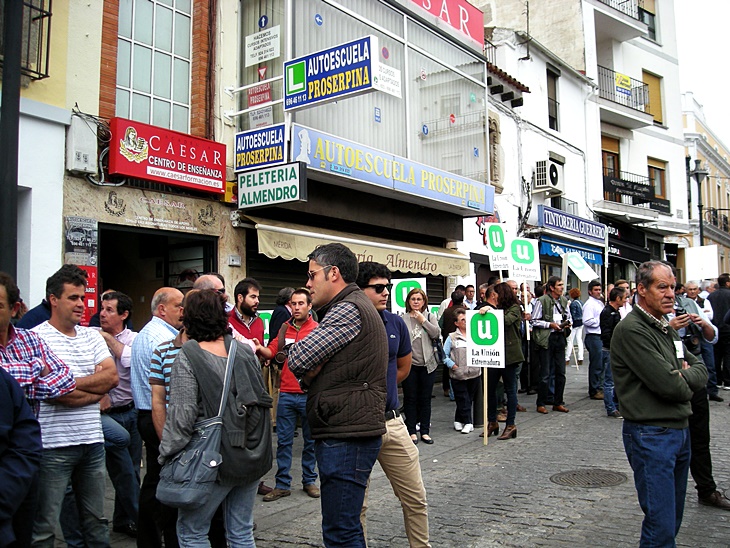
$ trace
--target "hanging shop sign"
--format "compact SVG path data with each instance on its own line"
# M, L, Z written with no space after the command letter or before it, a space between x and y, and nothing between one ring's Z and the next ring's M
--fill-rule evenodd
M237 133L234 140L235 152L234 168L235 172L283 163L285 159L285 124L278 124L260 129L256 129Z
M484 14L480 9L470 3L466 0L410 0L415 4L454 29L460 34L482 46L484 45Z
M542 205L538 205L538 226L555 230L579 238L589 240L603 244L605 242L606 228L604 224L592 221L566 213L560 210L552 208Z
M295 160L307 163L311 169L356 180L382 188L395 190L402 194L404 200L419 203L429 202L453 206L461 210L466 210L471 214L482 212L493 213L495 188L486 184L428 166L382 151L309 128L293 124L292 129L292 152Z
M261 169L238 174L238 188L239 208L244 209L255 207L268 206L285 203L307 201L307 187L306 164L294 162L274 167Z
M616 177L608 175L604 175L603 180L603 186L604 192L615 193L648 201L653 200L655 196L654 187L651 185L639 182L620 179Z
M284 65L284 111L301 108L375 90L374 77L377 71L378 40L376 36L369 36L288 61Z
M110 119L111 141L109 147L109 174L144 179L170 185L183 187L206 192L225 193L225 172L226 150L225 144L199 138L186 134L117 117Z

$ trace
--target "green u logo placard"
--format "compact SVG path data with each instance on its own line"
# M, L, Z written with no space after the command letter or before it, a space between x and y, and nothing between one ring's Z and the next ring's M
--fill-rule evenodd
M495 344L499 338L499 330L497 317L488 312L485 314L473 314L470 324L470 332L473 342L478 345L487 346Z
M511 252L514 262L522 264L532 264L535 260L533 248L529 243L523 240L516 239L511 242Z
M488 228L488 238L490 249L494 252L503 252L505 248L505 239L504 232L501 226L497 225L493 225Z

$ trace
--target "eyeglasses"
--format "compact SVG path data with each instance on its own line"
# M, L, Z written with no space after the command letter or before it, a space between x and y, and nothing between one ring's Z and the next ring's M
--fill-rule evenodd
M390 292L391 289L393 285L392 283L387 283L389 284L374 284L366 285L361 289L372 288L373 288L376 294L382 294L386 289Z
M307 272L307 276L309 280L313 280L315 276L316 273L323 270L332 268L333 265L326 265L319 269ZM326 272L325 275L327 274Z

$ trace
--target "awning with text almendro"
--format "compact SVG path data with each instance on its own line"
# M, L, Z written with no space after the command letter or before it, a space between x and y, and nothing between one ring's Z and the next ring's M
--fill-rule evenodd
M318 245L335 242L344 244L354 252L359 262L373 261L385 264L392 271L449 276L468 276L470 272L469 258L455 250L363 236L354 234L322 229L247 216L254 223L257 230L259 251L270 258L280 257L287 260L296 259L307 263L309 254Z

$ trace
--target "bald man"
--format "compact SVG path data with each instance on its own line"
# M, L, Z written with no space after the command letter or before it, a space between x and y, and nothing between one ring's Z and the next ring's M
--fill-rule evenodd
M131 375L133 399L138 412L138 430L145 444L147 469L140 492L138 527L138 546L159 546L162 533L155 518L166 524L164 532L166 541L165 545L175 547L177 543L173 519L174 509L163 507L156 499L156 490L159 479L160 467L157 460L158 456L159 440L152 421L151 388L149 382L151 357L158 345L176 337L182 325L183 307L183 294L177 288L163 287L155 292L151 302L152 318L139 333L132 344L131 357ZM166 514L171 514L170 519L164 519Z

